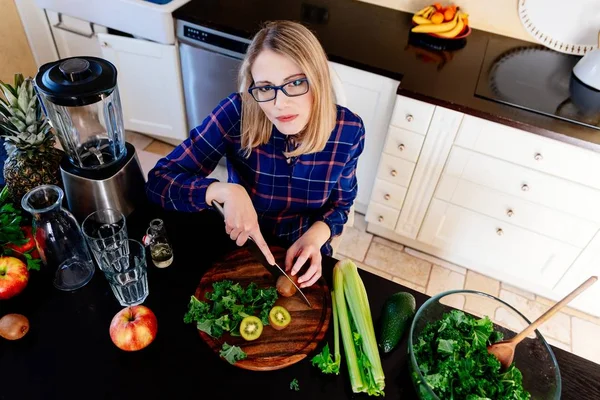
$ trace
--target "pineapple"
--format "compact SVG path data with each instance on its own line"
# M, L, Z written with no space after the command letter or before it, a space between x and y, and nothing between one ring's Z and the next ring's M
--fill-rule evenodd
M13 201L19 205L23 196L34 187L44 184L62 185L59 167L63 152L54 147L55 139L48 121L42 112L42 108L34 89L32 78L24 79L23 74L15 74L14 86L0 82L0 88L4 95L4 99L0 96L0 134L5 140L5 145L8 155L3 171L6 184Z

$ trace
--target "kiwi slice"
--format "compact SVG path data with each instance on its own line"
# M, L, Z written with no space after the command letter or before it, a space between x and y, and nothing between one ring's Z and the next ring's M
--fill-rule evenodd
M287 309L281 306L274 306L269 313L269 322L272 327L277 330L284 329L291 321L291 316Z
M254 340L260 337L263 329L263 325L261 321L258 317L254 316L248 316L243 318L240 324L240 333L243 338L248 341Z

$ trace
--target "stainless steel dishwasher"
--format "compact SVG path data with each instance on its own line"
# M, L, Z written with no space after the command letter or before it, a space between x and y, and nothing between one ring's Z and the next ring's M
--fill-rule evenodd
M238 37L219 31L180 20L176 21L177 37L180 44L179 48L188 127L188 131L199 125L217 105L221 100L237 90L237 73L250 41L250 40Z

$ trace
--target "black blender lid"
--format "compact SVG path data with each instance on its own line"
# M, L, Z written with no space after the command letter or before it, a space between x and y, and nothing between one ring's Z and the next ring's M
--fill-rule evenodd
M98 102L113 91L117 83L117 71L114 65L108 61L97 57L71 57L42 65L35 77L35 84L38 91L42 93L53 103L63 106L84 106Z

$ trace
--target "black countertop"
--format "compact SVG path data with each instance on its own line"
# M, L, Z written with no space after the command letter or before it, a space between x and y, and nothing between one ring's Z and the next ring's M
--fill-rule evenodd
M352 395L345 360L339 376L324 375L310 363L310 358L320 350L326 341L333 347L333 331L331 324L325 339L309 357L281 370L262 372L250 371L235 367L220 359L200 337L195 326L182 322L188 303L206 269L237 246L225 235L222 217L211 211L191 214L164 211L152 207L137 210L127 218L128 237L140 240L150 220L156 217L163 218L174 249L174 263L166 269L155 268L150 261L148 275L150 293L144 304L154 312L158 321L158 333L153 343L139 352L125 352L114 346L109 337L109 327L112 317L121 309L102 273L98 269L92 280L84 287L71 292L63 292L53 288L48 275L33 272L28 285L23 292L11 299L0 302L0 315L13 312L27 315L32 327L25 337L17 341L0 340L0 400L59 399L180 399L195 396L219 399L242 399L252 392L265 399L295 398L312 399L366 398ZM562 399L600 399L600 365L554 347L562 378ZM381 357L386 380L385 398L417 399L408 370L407 340L406 336L394 351ZM430 297L360 269L360 273L368 294L373 320L377 324L385 300L393 293L406 290L415 296L418 308ZM334 259L326 256L323 261L324 277L331 288ZM293 379L299 380L300 392L290 391L289 386Z
M415 45L409 40L412 14L358 1L348 0L313 0L306 2L299 0L280 1L276 0L192 0L172 13L175 18L250 39L260 28L261 24L269 20L284 19L302 22L315 32L331 61L350 66L401 81L398 90L398 94L438 105L511 126L595 151L600 152L600 131L594 129L494 102L475 96L475 91L489 41L494 41L496 45L508 49L522 47L536 47L536 44L474 29L468 38L465 48L452 51L431 51Z

